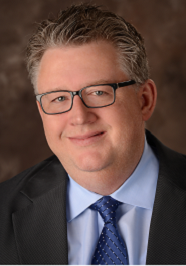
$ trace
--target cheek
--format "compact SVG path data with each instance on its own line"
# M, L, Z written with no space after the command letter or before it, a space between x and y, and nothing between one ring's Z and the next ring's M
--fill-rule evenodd
M115 144L116 145L121 145L118 143L124 144L124 142L130 142L135 139L137 133L141 127L142 125L142 118L140 110L140 108L136 102L131 102L130 106L127 102L126 104L125 101L118 101L116 105L110 106L113 107L109 109L109 112L104 116L106 120L110 126L112 130L112 140Z
M110 124L111 127L117 131L124 129L130 128L130 127L134 122L134 121L138 119L139 115L139 111L137 112L133 109L121 102L116 105L112 105L110 109L108 110L105 109L105 113L104 117L108 124Z
M142 119L142 115L140 106L138 100L137 96L136 96L135 92L131 91L134 93L129 94L128 92L128 97L125 97L122 101L122 97L119 99L118 104L120 112L118 112L118 116L120 120L119 123L121 123L123 127L127 129L134 128L136 127L137 130L139 123L141 123Z
M65 128L65 123L64 119L62 119L59 115L59 118L56 114L56 116L50 116L43 119L43 125L45 133L46 138L50 147L53 144L50 142L55 142L59 140L61 137Z

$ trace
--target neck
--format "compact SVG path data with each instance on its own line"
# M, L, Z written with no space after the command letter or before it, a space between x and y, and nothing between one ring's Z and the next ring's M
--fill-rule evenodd
M104 196L109 195L113 193L121 187L126 180L130 177L136 168L142 156L144 148L144 141L143 141L138 150L131 158L127 157L127 160L123 159L119 161L116 163L112 164L105 168L99 171L87 172L89 171L83 171L79 169L71 167L67 167L65 168L66 170L73 180L83 187L88 190Z

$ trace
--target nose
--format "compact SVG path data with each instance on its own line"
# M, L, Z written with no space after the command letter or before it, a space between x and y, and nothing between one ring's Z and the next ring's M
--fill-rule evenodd
M75 95L73 99L73 104L72 108L69 113L70 117L70 123L73 125L81 125L86 124L93 123L97 120L97 116L94 111L96 111L92 108L89 108L85 106L81 99L78 95Z

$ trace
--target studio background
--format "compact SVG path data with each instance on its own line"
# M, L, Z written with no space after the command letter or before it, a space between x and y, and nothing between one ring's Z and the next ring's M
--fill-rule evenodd
M69 5L73 3L88 2L84 0L80 1L62 0L0 0L0 182L6 180L48 157L52 154L47 145L44 134L40 117L38 112L32 87L29 80L24 60L26 44L36 26L35 23L47 18L49 14L57 15L60 9L64 9ZM147 123L147 128L166 145L179 152L186 154L186 55L185 51L186 45L186 0L165 0L161 1L153 0L94 0L90 2L102 5L106 8L122 16L128 21L135 25L145 40L150 67L151 77L155 82L158 90L158 97L156 109L152 117Z

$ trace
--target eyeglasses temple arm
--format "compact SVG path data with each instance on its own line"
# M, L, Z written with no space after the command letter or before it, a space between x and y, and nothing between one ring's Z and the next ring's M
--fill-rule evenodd
M132 85L136 83L136 81L132 80L128 81L118 83L118 87L122 87Z

